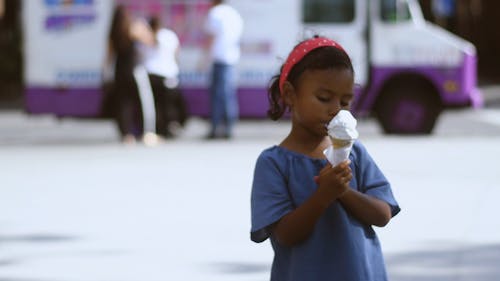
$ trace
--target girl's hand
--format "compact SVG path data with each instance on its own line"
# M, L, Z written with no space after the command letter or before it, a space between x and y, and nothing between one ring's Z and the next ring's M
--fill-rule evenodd
M352 172L349 166L350 162L349 160L345 160L333 168L329 163L321 170L319 174L315 179L319 187L317 192L321 193L323 198L327 201L328 205L329 204L342 196L346 192L349 190L349 183L352 178Z

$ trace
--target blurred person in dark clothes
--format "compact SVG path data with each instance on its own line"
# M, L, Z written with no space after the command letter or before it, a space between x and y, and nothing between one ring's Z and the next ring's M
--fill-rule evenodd
M154 38L149 26L143 21L138 19L134 19L124 5L117 5L114 12L109 35L109 48L108 63L114 62L114 74L113 93L116 104L114 115L122 140L126 143L134 143L138 140L143 140L148 143L154 139L154 132L152 137L147 137L146 133L150 131L147 127L151 127L148 116L155 113L150 113L150 107L146 107L149 101L144 99L144 95L141 95L140 90L145 89L151 91L148 80L146 87L144 81L138 80L141 60L138 50L138 45L142 44L150 46L154 45Z

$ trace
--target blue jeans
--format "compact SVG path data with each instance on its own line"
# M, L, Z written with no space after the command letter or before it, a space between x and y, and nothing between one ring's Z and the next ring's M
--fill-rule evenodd
M211 129L210 134L214 136L231 136L233 132L233 128L238 118L239 113L236 83L236 66L219 63L214 63L212 72L210 92L211 102Z

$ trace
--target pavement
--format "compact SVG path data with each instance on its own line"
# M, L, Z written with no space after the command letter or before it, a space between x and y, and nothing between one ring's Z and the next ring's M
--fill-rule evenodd
M49 116L28 116L18 111L0 112L0 169L1 173L0 198L0 281L147 281L166 280L209 281L268 280L272 254L269 243L256 244L249 241L249 193L254 161L261 150L279 141L288 131L289 123L252 120L239 122L235 139L228 141L202 141L207 128L204 120L193 118L178 138L153 147L141 145L125 146L119 143L114 125L108 121L97 120L59 119ZM498 200L500 193L498 162L500 155L500 111L493 106L482 110L462 110L446 112L439 120L436 131L432 136L418 137L384 136L374 119L360 120L359 129L362 140L393 185L393 190L403 210L385 228L375 228L381 241L391 281L500 281L500 221L495 217L500 211Z
M481 92L482 92L486 107L491 108L496 107L496 108L500 107L500 85L496 84L488 84L480 87Z

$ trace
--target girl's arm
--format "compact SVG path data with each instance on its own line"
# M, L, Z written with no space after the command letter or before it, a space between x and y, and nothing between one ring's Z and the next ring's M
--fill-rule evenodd
M303 241L309 236L313 229L316 222L323 213L329 204L316 192L304 203L296 209L283 217L276 223L272 231L272 234L281 245L290 247Z
M365 147L359 142L352 148L355 152L357 160L358 171L360 179L357 183L372 188L378 188L380 194L387 194L379 199L355 189L350 189L338 200L348 212L359 221L367 225L373 225L381 227L385 226L390 220L393 214L390 203L392 198L392 203L397 205L390 191L390 186L387 180L367 151Z
M316 192L307 200L297 208L280 219L274 226L272 230L272 234L282 246L293 246L307 239L313 230L317 221L332 202L336 200L349 189L348 184L352 177L348 162L344 162L335 167L331 167L331 165L327 165L320 173L317 180L319 186Z
M391 219L391 210L389 204L381 200L371 196L362 193L353 189L350 189L342 195L339 199L340 203L346 208L348 212L361 222L366 224L373 225L381 227L385 226Z

